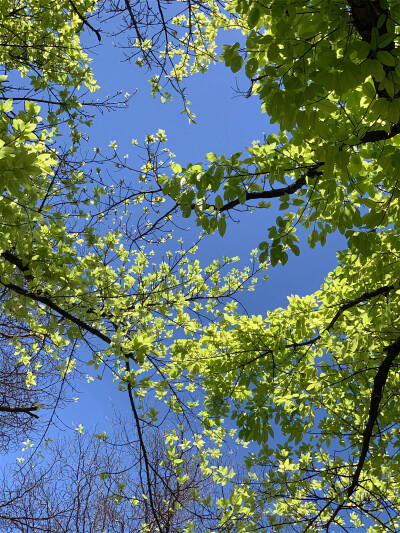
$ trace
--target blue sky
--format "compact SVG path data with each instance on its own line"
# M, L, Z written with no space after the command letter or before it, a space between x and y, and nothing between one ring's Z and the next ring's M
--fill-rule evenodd
M248 90L248 81L242 73L234 74L221 63L212 66L205 75L198 74L186 82L188 95L198 124L189 124L186 116L181 115L182 103L179 97L164 104L150 96L149 74L132 64L121 62L123 52L104 37L101 46L93 49L91 54L93 71L101 89L94 97L101 99L120 90L134 94L130 102L129 108L96 116L92 126L88 131L91 146L107 147L111 141L116 140L122 154L129 153L133 155L131 142L132 138L142 141L147 134L165 130L168 138L167 146L176 156L175 160L184 166L188 163L204 162L207 152L229 155L241 151L265 134L277 131L276 126L271 126L267 116L261 113L258 99L254 97L246 99L238 95L234 88ZM336 265L335 251L341 248L341 239L336 237L329 240L324 248L318 247L310 252L304 242L300 258L291 254L287 265L268 269L269 280L261 284L255 292L241 294L241 300L249 314L266 314L268 310L286 306L288 296L292 294L303 295L317 290L324 278ZM83 424L86 432L93 432L95 423L100 431L110 428L106 418L113 419L113 406L129 417L130 409L126 393L117 392L109 372L102 381L96 380L90 384L83 382L77 383L78 402L70 405L58 414L62 422L56 424L63 430L63 424L74 427ZM218 257L239 255L246 264L251 250L267 237L267 230L275 218L277 212L273 209L251 214L242 214L236 217L237 223L229 222L224 239L217 234L204 238L197 256L204 265ZM187 246L196 239L198 229L193 219L183 219L180 225L188 230L183 237ZM232 42L232 38L227 35L226 40Z
M180 114L183 104L177 95L172 102L164 104L150 96L149 74L132 64L121 62L123 52L105 38L100 46L91 51L93 71L101 89L94 97L101 98L120 90L134 94L128 109L97 115L89 131L90 141L94 146L107 147L110 142L116 140L121 153L132 153L131 139L136 138L141 142L146 134L155 133L160 128L166 131L168 139L167 147L176 154L176 161L183 166L205 160L205 154L211 151L216 153L229 155L250 146L253 140L262 139L264 133L276 132L276 126L271 126L267 116L261 113L257 97L246 99L236 93L234 87L248 90L248 81L243 74L234 74L221 63L215 65L204 75L198 74L187 81L186 86L193 110L197 116L197 124L189 124L186 116ZM340 246L340 238L329 239L325 248L318 247L311 251L303 243L301 257L290 256L289 262L283 267L279 265L267 271L270 279L259 287L255 292L243 294L241 298L249 314L265 314L268 310L286 305L288 295L295 294L303 295L318 289L323 279L336 265L335 252ZM275 210L266 210L255 214L241 214L239 223L229 223L225 237L221 238L218 234L205 238L200 247L198 258L205 264L217 257L239 255L245 262L251 252L267 235L267 229L274 222ZM112 417L112 402L124 411L128 406L126 395L116 392L110 378L79 387L83 392L78 403L67 408L60 416L67 423L76 426L82 422L87 430L92 423L98 423L101 428L106 416ZM188 246L195 238L198 230L193 219L182 219L181 227L188 228L183 240Z
M258 99L254 97L246 99L235 92L235 86L248 90L248 80L242 73L234 74L222 63L211 66L206 75L198 74L189 79L185 84L198 124L189 124L186 116L180 114L182 103L177 95L172 102L163 103L150 97L149 74L135 65L121 61L122 51L106 41L101 47L94 50L92 66L103 96L119 90L136 93L130 102L130 108L97 116L89 133L92 142L98 146L106 146L115 139L122 153L132 153L131 139L135 138L141 141L146 134L154 133L160 128L166 131L168 139L167 145L176 155L176 161L184 166L188 163L204 162L207 152L230 155L251 145L254 139L262 139L263 135L278 131L276 125L270 125L268 116L261 113ZM301 257L290 256L290 261L285 267L279 266L267 272L274 281L264 288L269 297L261 302L258 293L254 295L253 304L260 314L268 308L285 305L287 295L293 293L306 294L317 289L325 276L336 264L335 254L343 242L339 236L329 240L324 248L319 247L310 251L303 245ZM218 255L238 255L244 258L267 236L267 229L273 223L275 214L274 210L265 210L260 213L239 215L240 223L229 223L224 239L217 235L206 238L200 257L206 261ZM185 219L181 225L195 228L194 219ZM225 40L232 41L228 33ZM219 41L224 42L223 35Z

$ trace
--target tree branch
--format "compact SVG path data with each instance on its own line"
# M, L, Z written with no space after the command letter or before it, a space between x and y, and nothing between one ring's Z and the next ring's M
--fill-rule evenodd
M53 302L51 295L38 293L26 289L12 283L4 284L3 282L2 285L16 293L43 304L56 312L66 319L110 345L111 343L111 338L100 331L98 329L91 326L84 321L76 317ZM0 253L1 257L15 266L24 276L27 281L33 281L33 277L30 272L30 269L28 265L24 265L23 261L14 254L8 251Z
M360 141L357 146L361 144L372 142L377 142L383 140L388 140L394 137L400 133L400 123L399 123L392 126L390 132L387 132L383 130L369 131L364 134L360 139Z
M218 211L221 213L229 210L237 206L242 204L241 200L243 201L254 200L268 199L275 198L279 198L285 195L290 195L296 192L306 184L306 177L313 178L323 174L318 169L325 163L320 162L313 165L305 173L300 176L300 178L293 183L284 187L267 191L253 192L245 192L241 197L231 201L221 207ZM194 209L196 204L192 204L192 209ZM209 207L214 207L210 205Z
M384 286L372 291L363 293L362 295L341 305L340 308L325 329L325 331L329 331L342 314L348 309L366 301L368 301L378 296L384 295L388 295L388 293L395 289L395 285L390 285Z
M22 260L9 251L5 251L0 254L2 258L9 262L18 268L27 280L28 281L32 281L33 279L32 275L30 274L30 270L28 266L29 265L24 265Z
M25 413L35 418L39 419L39 416L32 412L33 411L37 411L39 408L39 406L35 405L27 407L18 407L4 406L0 406L0 412L17 413Z
M45 305L49 308L57 312L61 316L66 319L110 345L111 343L111 338L95 328L91 326L84 321L76 317L53 302L50 298L51 297L38 294L11 283L5 284L3 282L3 286L22 296L26 297L37 302Z
M69 0L69 2L72 7L74 11L78 16L84 25L85 25L93 31L96 35L99 42L101 41L101 36L100 32L93 27L89 22L86 17L83 16L78 9L75 4L73 0Z
M250 193L246 192L244 193L245 201L259 199L278 198L287 194L289 195L294 193L306 184L306 180L305 176L301 176L297 181L288 186L277 189L267 191L253 192ZM243 197L233 200L222 206L219 212L227 211L241 204L241 200Z
M140 32L136 19L131 6L130 4L130 0L125 0L125 5L127 9L130 16L131 22L135 30L139 43L141 44L143 43L143 39Z
M130 404L133 415L134 415L135 423L137 429L140 447L142 451L145 465L147 484L148 489L150 506L155 520L160 532L164 531L159 521L157 512L155 508L153 497L153 493L151 484L150 465L144 441L140 424L140 420L134 401L131 384L130 384L129 380L124 381L127 385ZM129 374L130 371L129 359L126 362L126 369Z
M365 462L368 452L374 426L377 420L379 413L379 407L382 399L384 388L388 379L388 375L394 361L400 352L400 337L384 349L387 354L379 366L374 379L370 402L368 419L363 434L363 438L359 460L350 485L347 490L347 496L350 497L353 493L357 486L361 472Z
M322 333L326 332L330 330L345 311L351 308L356 306L361 303L368 301L378 296L384 295L388 295L392 290L396 289L395 285L388 285L379 288L373 291L363 293L362 295L354 299L341 304L338 310L327 326L324 328L323 332L309 340L301 343L294 343L286 346L289 348L294 348L312 345L320 339L321 339Z
M389 373L394 361L400 352L400 337L391 344L383 349L387 354L379 366L373 384L370 401L368 419L363 434L360 456L350 484L346 491L347 496L349 499L356 489L368 453L373 430L378 418L380 404ZM328 531L330 526L334 521L339 512L345 507L347 501L342 501L335 509L327 522L323 525L323 529Z

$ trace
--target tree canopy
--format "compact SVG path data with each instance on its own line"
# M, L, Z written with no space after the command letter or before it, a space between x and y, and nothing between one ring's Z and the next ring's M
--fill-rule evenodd
M1 211L0 262L1 303L0 436L4 448L35 429L48 428L58 404L69 400L68 386L85 377L87 365L101 374L107 370L116 387L127 393L136 434L137 482L121 480L98 490L122 507L110 505L100 519L70 514L92 523L93 531L122 531L120 523L160 533L207 531L229 532L288 531L304 532L365 530L370 533L398 531L400 516L400 408L398 403L400 338L399 188L397 170L400 160L400 2L396 0L269 0L161 2L102 1L1 2L2 53L0 156ZM190 121L195 118L183 85L185 79L220 59L235 74L243 70L248 81L243 97L259 98L261 111L268 115L279 131L229 157L209 152L201 163L181 165L167 147L163 129L146 137L136 165L120 154L116 143L85 153L83 129L95 122L95 111L126 106L130 96L117 95L98 102L89 95L98 89L84 45L87 33L102 43L109 35L117 36L128 59L151 71L151 92L165 101L178 96ZM289 295L287 308L266 309L264 317L247 314L239 304L242 290L258 290L257 276L316 246L322 247L337 234L343 235L347 247L337 253L337 266L314 293L304 297ZM205 266L196 254L198 244L184 243L178 230L183 218L196 220L203 242L213 232L232 239L231 218L249 210L266 225L265 239L248 250L247 266L236 267L237 258L218 257ZM20 518L33 510L32 500L17 491L21 479L43 479L34 466L38 454L46 454L44 438L32 448L27 474L14 474L15 484L0 500L7 512L0 517L18 531L35 531ZM228 30L238 37L236 44L216 48ZM151 447L147 436L157 430L159 446ZM102 476L107 484L117 458ZM100 432L95 438L106 447L107 435ZM163 505L156 480L163 480ZM236 460L230 460L227 451L236 449ZM119 441L129 448L130 436Z

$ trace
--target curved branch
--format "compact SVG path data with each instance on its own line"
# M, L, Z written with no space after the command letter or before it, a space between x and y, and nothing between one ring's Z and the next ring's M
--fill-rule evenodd
M395 360L400 352L400 337L391 344L383 349L387 354L379 366L374 379L370 402L368 418L363 434L360 456L350 484L346 490L347 497L350 498L356 489L358 484L361 473L368 453L373 430L379 415L379 409L383 394L384 388L386 384L390 370ZM334 521L339 512L345 507L346 503L344 500L335 509L327 522L323 525L323 529L328 531L330 526Z
M253 192L244 192L241 197L231 201L221 207L218 211L221 213L229 210L249 200L258 200L275 198L279 198L285 195L290 195L296 192L306 184L307 178L316 178L323 173L318 169L325 164L324 162L320 162L313 165L292 184L276 189L272 189L267 191ZM193 210L197 204L192 204L192 208ZM207 205L207 207L216 207L211 205Z
M341 305L340 308L327 326L324 331L328 331L332 328L335 323L343 313L345 311L359 304L370 300L375 297L383 295L387 296L390 291L397 289L393 283L392 285L383 286L373 291L368 291L364 293L360 296Z
M379 407L383 395L383 391L387 381L390 370L394 361L400 352L400 337L384 349L387 355L379 366L375 376L371 395L368 419L363 434L363 438L359 460L350 485L347 490L347 496L350 497L353 493L357 486L361 472L367 456L374 426L377 420L379 413Z
M321 339L322 333L326 332L330 330L345 311L351 308L356 306L361 303L368 301L378 296L385 295L387 296L391 291L396 289L396 287L393 283L392 285L383 286L373 291L368 291L364 293L360 296L352 300L350 300L340 305L339 309L329 323L324 329L321 333L309 340L301 343L294 343L286 346L289 348L294 348L311 345Z
M250 193L246 192L244 194L240 199L238 198L229 202L221 207L219 212L223 212L233 208L240 204L244 195L245 201L259 199L278 198L287 194L289 195L292 194L301 188L306 184L306 178L304 174L295 182L285 187L280 188L267 191L253 192Z

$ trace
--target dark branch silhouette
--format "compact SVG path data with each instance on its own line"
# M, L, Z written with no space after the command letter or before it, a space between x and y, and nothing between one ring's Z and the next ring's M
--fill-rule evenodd
M24 407L18 407L4 406L0 406L0 412L17 413L25 413L33 417L38 419L40 417L33 412L39 409L40 408L36 405L32 405L34 406Z

